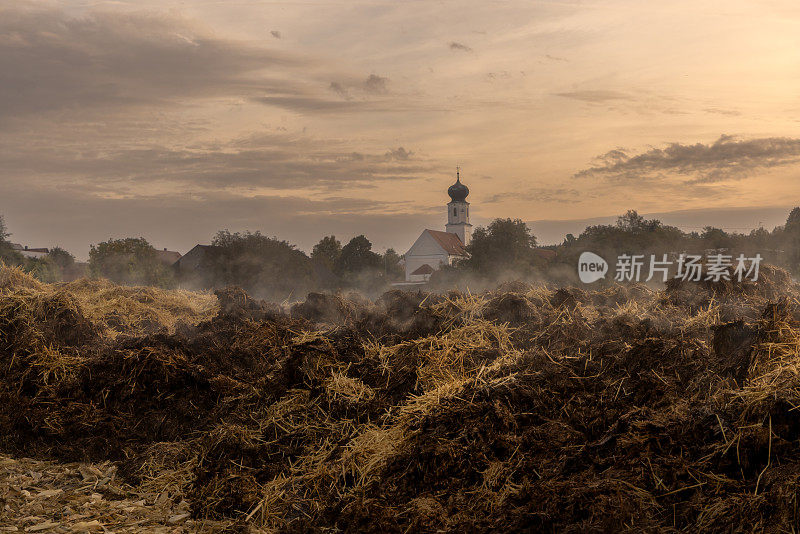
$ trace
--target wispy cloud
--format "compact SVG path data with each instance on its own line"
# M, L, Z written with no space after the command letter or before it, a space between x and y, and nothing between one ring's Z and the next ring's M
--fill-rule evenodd
M192 186L194 190L228 190L240 188L267 188L271 190L295 190L299 188L332 191L350 187L373 188L382 182L415 179L437 170L437 166L402 146L375 153L349 150L347 142L316 139L287 134L272 134L239 139L230 142L187 146L108 147L77 157L73 150L39 146L0 148L0 178L27 175L30 182L46 182L63 175L80 176L87 192L104 193L138 192L154 184Z
M595 165L574 174L575 178L598 177L619 182L638 182L662 178L672 175L687 176L686 182L694 184L711 183L747 177L757 170L800 163L800 139L780 137L749 139L741 139L728 135L723 135L711 144L698 143L692 144L671 143L664 148L653 148L638 154L631 154L626 149L616 149L597 157Z
M453 41L449 44L449 48L452 50L467 52L472 52L473 50L472 48L462 43Z
M553 203L574 203L580 201L584 195L576 189L566 188L527 188L521 191L499 193L489 196L484 202L488 204L506 202L515 200L520 201L535 201Z
M603 103L616 100L629 100L633 98L629 95L621 92L609 90L581 90L579 91L565 92L555 93L555 96L583 101L593 103Z

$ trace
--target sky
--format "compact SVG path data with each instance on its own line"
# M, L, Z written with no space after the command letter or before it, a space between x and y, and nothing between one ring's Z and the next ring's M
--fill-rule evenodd
M15 241L32 246L61 246L86 259L89 246L113 237L144 236L155 246L185 252L198 243L208 243L218 229L261 231L309 250L322 236L333 234L344 241L363 232L380 252L390 246L403 253L424 228L444 229L446 193L458 165L469 189L473 224L485 224L498 216L528 220L541 242L554 242L590 221L609 220L631 208L689 229L711 225L736 229L779 225L800 196L800 5L795 0L752 0L643 2L639 0L567 1L347 1L83 0L33 2L0 0L0 211Z

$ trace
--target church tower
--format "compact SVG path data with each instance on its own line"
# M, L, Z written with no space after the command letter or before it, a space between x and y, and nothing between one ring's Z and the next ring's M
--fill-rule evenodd
M452 200L447 204L448 214L448 222L446 225L446 232L456 234L460 239L464 246L469 245L471 237L472 227L469 221L469 203L465 200L469 193L469 189L460 182L460 172L457 167L457 182L448 188L448 194Z

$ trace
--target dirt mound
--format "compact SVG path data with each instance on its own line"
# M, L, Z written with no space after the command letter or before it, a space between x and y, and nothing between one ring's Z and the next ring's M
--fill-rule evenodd
M356 306L341 294L313 293L309 293L304 301L293 305L290 312L292 316L302 318L313 322L333 324L342 324L353 321L358 310Z
M0 293L0 452L66 461L89 460L116 469L128 495L137 492L159 501L145 504L191 515L180 519L283 532L623 531L790 530L796 519L793 497L800 474L799 433L800 311L790 279L766 269L765 286L708 293L707 288L674 284L661 292L642 286L613 285L600 291L519 286L518 291L437 295L391 290L372 303L355 295L313 294L286 313L233 287L210 295L118 289L111 285L84 281L59 286L15 284ZM102 307L101 296L117 293L118 308Z
M240 319L261 320L269 318L273 318L281 314L281 308L276 304L266 302L266 301L253 299L242 289L238 287L228 287L221 290L214 291L219 303L220 314L232 319Z
M523 295L516 293L507 293L493 297L487 302L483 311L483 316L490 321L515 325L523 324L529 321L537 315L534 305Z
M550 298L550 304L554 307L564 306L569 307L574 307L580 304L584 304L590 301L590 299L586 292L577 288L558 288Z
M740 281L733 277L717 281L703 279L699 281L684 280L680 278L674 278L667 281L666 286L666 295L676 303L702 305L712 297L717 298L748 296L766 299L776 299L788 294L797 294L797 287L789 273L784 269L767 264L761 264L756 282L745 277Z

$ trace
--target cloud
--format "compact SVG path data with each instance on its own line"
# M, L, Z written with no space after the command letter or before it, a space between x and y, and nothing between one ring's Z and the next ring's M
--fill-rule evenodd
M413 156L413 152L407 150L402 147L398 147L397 149L389 151L384 155L390 158L396 160L407 161Z
M341 83L337 82L330 82L329 90L335 93L344 98L349 98L350 96L348 92Z
M734 110L715 108L705 108L704 111L708 113L715 114L731 116L740 116L741 112Z
M310 61L284 53L221 38L180 18L153 14L95 12L79 17L69 16L59 9L5 7L0 18L0 119L64 109L89 111L183 103L188 99L226 95L246 95L268 87L289 92L294 84L283 81L284 77L268 78L268 70L308 68Z
M723 135L711 144L696 143L692 144L671 143L664 148L654 148L631 156L625 149L615 149L596 158L596 165L575 173L575 178L598 177L617 182L639 182L665 179L670 175L688 176L687 184L706 184L747 177L757 170L800 163L800 139L780 137L749 139L741 139L728 135Z
M302 113L320 114L350 112L390 112L403 110L393 106L390 102L377 102L365 100L357 100L345 95L345 100L326 98L314 95L293 96L287 95L274 95L252 98L251 101L266 105L278 107ZM336 92L332 87L332 91Z
M364 101L369 101L369 96L380 95L384 95L388 93L388 78L380 76L371 73L364 81L356 81L352 80L346 81L332 81L328 88L332 92L347 100L352 100L357 96Z
M182 145L151 142L133 145L113 139L104 140L101 135L89 145L72 145L61 139L26 137L15 139L10 135L0 137L0 181L48 184L52 186L58 183L83 184L86 194L105 195L139 195L143 190L181 187L196 190L228 190L240 188L268 188L272 190L294 190L305 188L316 191L332 191L354 186L372 188L385 181L418 179L438 170L438 165L403 147L354 152L351 140L316 138L292 132L273 131L269 133L238 137L228 141L196 142Z
M467 52L472 52L473 50L472 48L464 44L457 42L454 41L449 44L449 48L452 50Z
M387 86L388 78L375 75L371 74L364 83L364 89L367 93L376 94L384 94L388 92Z
M488 204L512 201L532 201L552 203L575 203L580 201L582 196L578 190L566 188L527 188L521 191L508 192L495 194L487 198L484 202Z
M627 94L615 91L607 90L582 90L579 91L555 93L554 95L559 97L568 98L593 103L602 103L617 100L630 100L631 96Z

